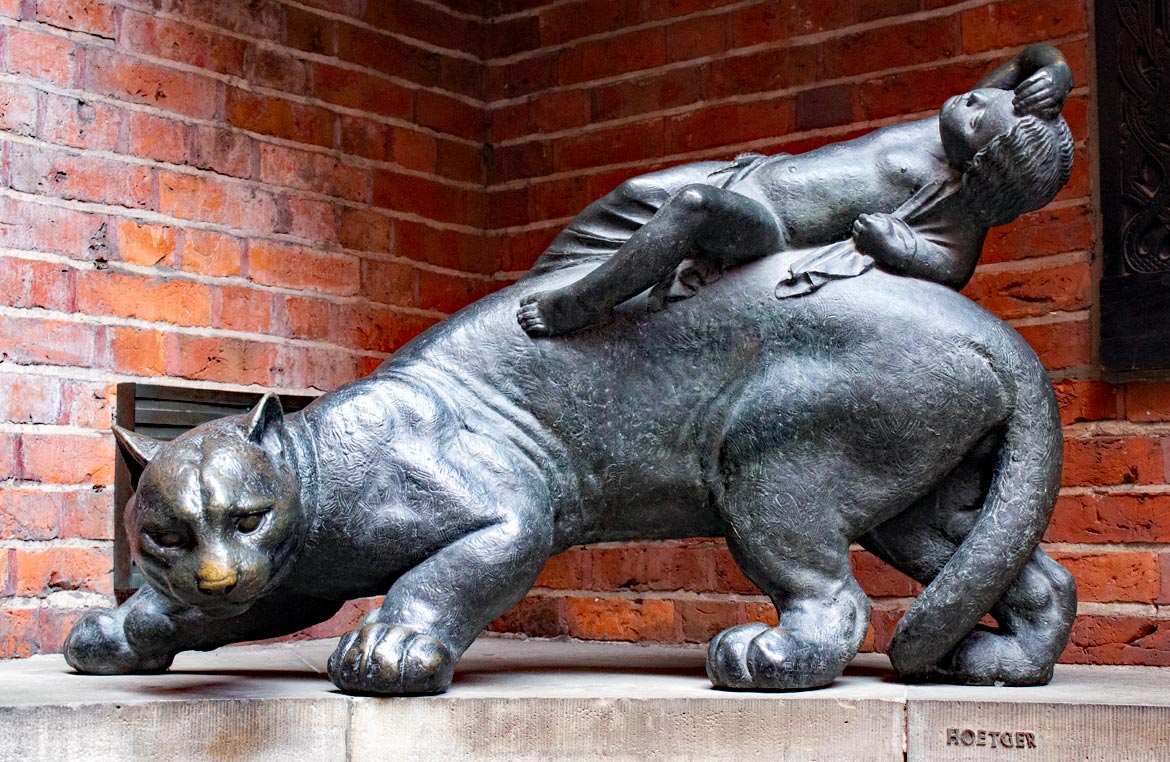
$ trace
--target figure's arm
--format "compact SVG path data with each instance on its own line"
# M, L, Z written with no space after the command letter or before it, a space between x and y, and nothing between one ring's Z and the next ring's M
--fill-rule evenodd
M1060 111L1073 83L1071 68L1063 54L1054 47L1040 43L1029 46L1003 65L987 75L977 84L978 88L991 87L1015 91L1014 104L1020 112L1052 119Z
M909 226L904 220L889 214L861 214L853 226L853 239L859 250L874 257L883 268L899 274L937 282L958 290L964 287L972 274L981 252L986 230L967 230L947 238L929 238Z

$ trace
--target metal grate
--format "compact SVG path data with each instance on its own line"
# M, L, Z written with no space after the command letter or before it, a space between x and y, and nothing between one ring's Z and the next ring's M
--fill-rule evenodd
M136 383L117 384L117 403L114 421L120 426L157 439L170 440L198 425L215 419L247 412L261 399L263 393L237 392ZM124 509L137 484L142 468L119 445L116 449L116 462L114 486L115 514L115 593L120 604L145 582L132 562L124 526ZM314 396L281 394L280 399L286 413L301 410L314 400Z

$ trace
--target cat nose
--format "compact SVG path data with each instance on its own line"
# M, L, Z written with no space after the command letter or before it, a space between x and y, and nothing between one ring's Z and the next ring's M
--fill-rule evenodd
M202 564L196 574L198 586L201 592L211 594L228 595L238 582L238 574L235 570L214 562L208 561Z

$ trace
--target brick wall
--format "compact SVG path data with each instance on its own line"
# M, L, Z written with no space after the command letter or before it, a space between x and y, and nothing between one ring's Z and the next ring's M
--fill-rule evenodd
M675 163L732 156L740 152L802 151L897 121L928 116L951 94L964 90L1027 42L1050 41L1062 49L1073 65L1077 86L1065 110L1079 147L1072 182L1049 207L991 233L981 266L965 293L1014 325L1036 349L1056 383L1067 434L1064 488L1044 547L1077 576L1082 604L1066 662L1170 664L1170 540L1170 383L1106 384L1095 364L1092 343L1094 220L1092 201L1088 22L1093 6L1080 0L847 0L840 2L653 0L638 2L498 0L485 51L490 122L488 240L516 270L528 265L573 212L630 176ZM735 566L721 541L600 545L573 550L553 560L526 601L494 625L495 630L601 639L703 642L723 627L753 619L774 620L775 610ZM920 587L859 549L854 566L874 605L874 627L865 647L883 649L900 614Z
M924 117L1027 42L1054 41L1072 61L1078 85L1065 111L1079 143L1074 180L1052 205L992 234L969 295L1011 322L1033 344L1053 374L1067 428L1065 485L1045 547L1079 577L1082 603L1068 662L1170 664L1170 428L1170 383L1105 384L1093 361L1092 328L1094 250L1087 19L1082 0L621 0L251 0L239 4L206 0L0 0L0 295L0 452L0 657L54 649L78 611L110 595L110 414L113 382L161 377L203 384L324 390L365 372L409 336L523 271L572 214L628 177L671 164L753 151L802 151L896 121ZM776 615L716 540L579 547L553 560L529 597L492 627L498 631L584 638L700 642L730 623ZM881 648L917 586L859 550L854 564L876 607L869 648ZM364 609L357 604L309 635L336 633Z
M498 287L499 263L481 252L484 127L482 21L461 2L326 0L0 0L0 644L0 658L56 650L81 609L111 601L113 439L109 434L115 382L139 380L300 391L328 389L367 373L400 344L460 305Z

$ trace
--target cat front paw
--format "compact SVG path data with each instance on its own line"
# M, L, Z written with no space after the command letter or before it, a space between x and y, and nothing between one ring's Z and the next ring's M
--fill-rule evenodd
M106 675L166 671L173 659L171 654L145 657L131 646L125 635L122 617L113 609L98 609L89 612L74 625L65 643L64 656L70 666L81 673Z
M412 627L371 622L343 637L328 661L328 672L335 685L346 693L388 695L430 695L444 692L452 680L455 662L448 648L440 641Z

